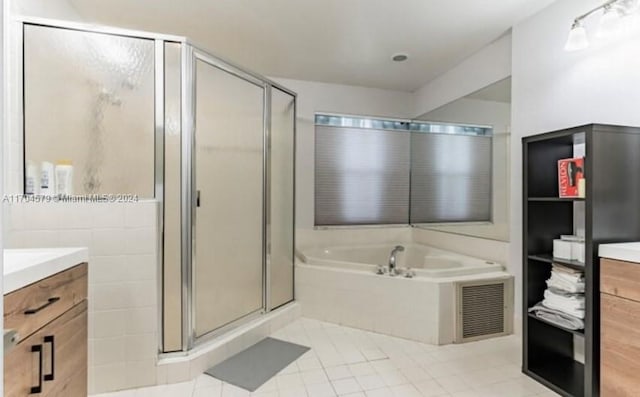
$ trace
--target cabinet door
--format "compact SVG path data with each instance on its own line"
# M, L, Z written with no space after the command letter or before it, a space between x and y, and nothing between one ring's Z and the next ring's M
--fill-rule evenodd
M87 302L84 301L38 332L43 345L44 357L44 395L58 397L87 397L87 346L88 340L87 317Z
M22 341L18 346L5 357L5 397L43 396L70 397L87 397L87 345L88 341L87 324L87 302L83 301L44 327L27 339ZM31 388L42 385L40 391Z
M640 303L606 294L601 294L601 397L636 397L640 388L640 379L637 375L640 371Z
M13 397L38 396L43 394L43 384L42 375L44 358L43 353L43 343L40 337L36 333L30 337L23 340L12 350L4 357L4 397Z

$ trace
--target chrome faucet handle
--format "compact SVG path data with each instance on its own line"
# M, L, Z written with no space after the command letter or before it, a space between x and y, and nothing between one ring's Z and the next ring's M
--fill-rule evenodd
M410 267L406 267L404 270L404 277L407 278L411 278L415 277L416 274L415 271L411 270L411 268Z
M379 265L377 267L376 274L381 275L385 274L387 272L387 268L385 266Z

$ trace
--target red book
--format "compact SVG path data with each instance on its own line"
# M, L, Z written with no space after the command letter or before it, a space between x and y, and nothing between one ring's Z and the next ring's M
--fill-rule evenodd
M584 158L573 158L569 159L564 159L558 160L559 197L574 198L579 197L578 185L578 181L584 177Z

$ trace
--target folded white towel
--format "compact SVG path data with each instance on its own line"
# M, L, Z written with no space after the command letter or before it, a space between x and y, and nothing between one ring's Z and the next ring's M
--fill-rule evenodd
M552 323L568 329L575 330L584 329L584 321L581 319L565 313L564 312L546 307L541 303L536 304L534 307L528 309L528 312L532 313L538 317Z
M578 309L571 307L567 307L556 302L550 301L545 298L542 303L545 307L559 311L577 318L581 319L585 319L585 309Z
M547 289L544 293L543 305L548 308L560 311L562 312L581 319L584 319L585 315L585 299L583 295L573 295L567 296L559 295Z
M550 289L544 290L544 298L553 301L557 302L561 304L577 308L578 309L585 309L585 299L584 295L580 294L571 294L563 295L555 293Z
M554 288L568 292L575 293L583 293L585 290L585 286L584 282L578 283L573 283L553 276L545 282L549 288Z
M551 273L551 276L558 279L572 283L584 283L584 275L582 274L573 274L567 273L553 269Z

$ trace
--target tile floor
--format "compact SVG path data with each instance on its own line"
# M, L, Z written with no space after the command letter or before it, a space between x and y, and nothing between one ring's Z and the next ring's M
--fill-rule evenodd
M192 382L153 387L99 395L99 397L243 397L247 396L274 397L440 397L495 397L558 396L546 388L520 373L520 339L512 336L459 345L433 346L314 320L302 318L273 334L273 337L313 347L312 349L255 392L251 393L203 374Z

